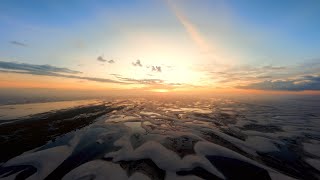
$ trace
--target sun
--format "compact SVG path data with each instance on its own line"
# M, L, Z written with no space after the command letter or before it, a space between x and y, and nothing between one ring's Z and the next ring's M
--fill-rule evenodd
M170 91L167 89L153 89L149 91L161 93L166 93Z

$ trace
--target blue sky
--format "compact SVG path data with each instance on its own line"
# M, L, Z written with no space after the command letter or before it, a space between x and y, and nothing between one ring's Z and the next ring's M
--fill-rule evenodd
M234 87L249 85L249 80L236 82L226 85L221 83L222 76L212 78L212 73L229 71L240 68L248 74L248 67L257 69L270 66L275 67L286 67L286 71L280 73L287 74L265 80L270 81L286 81L300 78L307 75L318 76L316 70L296 73L298 67L306 64L319 62L320 52L320 1L314 0L301 1L297 0L268 1L248 0L244 1L192 0L136 0L120 1L116 0L104 1L28 1L4 0L0 3L0 61L23 63L38 65L46 64L59 67L63 67L82 72L83 76L115 79L114 74L135 79L160 79L168 84L176 83L215 87L219 86ZM130 65L139 58L146 68L139 68ZM98 56L116 62L111 64L96 61ZM152 72L152 66L162 66L162 73ZM256 79L253 83L264 83ZM189 74L187 79L184 74Z

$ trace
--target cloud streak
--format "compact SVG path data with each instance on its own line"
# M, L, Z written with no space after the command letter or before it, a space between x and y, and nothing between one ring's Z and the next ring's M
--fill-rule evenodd
M24 43L17 41L10 41L11 44L18 46L27 47L28 45Z
M292 91L315 90L319 90L320 84L319 78L320 66L320 62L312 60L311 62L305 62L302 64L293 65L289 66L275 66L269 65L257 67L251 66L238 66L226 68L224 70L216 71L210 71L210 68L206 67L204 71L208 71L208 75L211 80L212 84L218 87L227 88L253 89L266 90L281 90Z
M46 73L61 73L78 74L82 72L78 71L77 71L66 68L62 68L49 65L38 65L23 63L10 62L0 61L0 68L4 69L13 70L25 71L29 72Z
M133 83L119 81L105 78L101 78L91 77L81 76L77 75L82 73L80 71L76 71L66 68L62 68L49 65L38 65L22 63L8 62L0 61L0 72L7 73L29 74L33 75L46 76L59 77L76 79L92 81L105 83L126 84L131 84Z
M163 81L164 80L158 79L137 79L122 77L121 75L117 74L110 74L117 78L117 80L110 79L106 78L98 78L94 77L80 76L82 72L69 69L70 68L64 68L48 65L39 65L23 63L11 62L0 61L0 72L5 73L28 74L42 76L60 77L65 78L77 79L97 82L106 83L110 83L127 85L134 84L151 85L155 86L156 85L171 85L170 83L168 84ZM181 84L174 84L176 86ZM155 66L158 67L160 66Z
M174 0L167 0L167 3L169 7L174 14L181 25L183 26L190 38L195 44L199 49L201 53L202 53L206 56L205 57L209 59L217 65L221 65L223 61L224 62L228 60L229 62L230 58L230 57L224 53L222 53L218 46L215 46L209 43L203 35L193 23L177 8L173 1Z
M115 61L111 59L112 60L107 60L102 57L103 56L99 56L98 55L97 60L101 62L106 62L111 64L116 62Z
M265 66L256 68L254 67L247 67L239 71L234 71L233 74L225 74L230 78L226 78L229 82L234 80L232 79L237 77L239 84L235 87L245 89L273 90L299 91L310 90L320 90L320 79L319 75L320 69L320 62L304 62L306 63L290 66L285 67L279 66Z
M170 8L173 12L177 18L178 20L183 26L186 30L191 39L195 42L200 49L205 52L210 52L211 49L209 45L206 41L205 39L193 24L183 15L171 0L167 0L168 4Z
M136 84L140 84L147 85L146 88L151 89L163 88L166 89L173 89L177 88L190 87L191 85L180 83L174 83L166 82L165 80L153 78L149 79L137 79L124 77L118 74L110 74L117 78L118 80L123 81L129 83Z
M313 90L320 90L320 76L318 75L307 75L309 76L304 76L294 80L277 80L271 81L271 80L259 82L257 83L253 83L246 86L241 86L238 88L249 89L268 90L281 90L294 91Z
M266 80L271 80L274 78L281 78L286 71L287 70L285 67L275 66L268 65L268 66L257 67L247 66L239 66L231 68L228 68L223 71L210 71L209 73L211 77L212 81L213 80L221 86L230 87L238 86L254 82Z
M137 79L124 77L118 74L110 74L112 75L117 78L117 79L128 83L137 84L142 84L149 85L154 84L152 85L159 84L157 85L161 84L164 84L164 81L160 79Z

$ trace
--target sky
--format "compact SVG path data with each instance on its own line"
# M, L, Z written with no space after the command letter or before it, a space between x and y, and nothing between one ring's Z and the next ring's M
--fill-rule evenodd
M95 1L84 0L76 1L48 0L44 1L36 0L25 1L9 0L1 0L0 8L0 88L38 88L120 90L135 90L159 92L170 92L208 90L248 90L300 92L311 91L320 92L320 1L316 0L273 0L245 0L241 1L231 0L121 0Z

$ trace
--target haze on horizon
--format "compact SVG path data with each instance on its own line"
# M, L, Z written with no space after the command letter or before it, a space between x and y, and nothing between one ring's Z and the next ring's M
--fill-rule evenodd
M314 93L319 94L320 86L320 2L316 0L250 1L169 0L87 1L30 1L2 0L0 6L0 89L57 89L88 90L137 93L152 92L223 92L228 93L251 92Z

